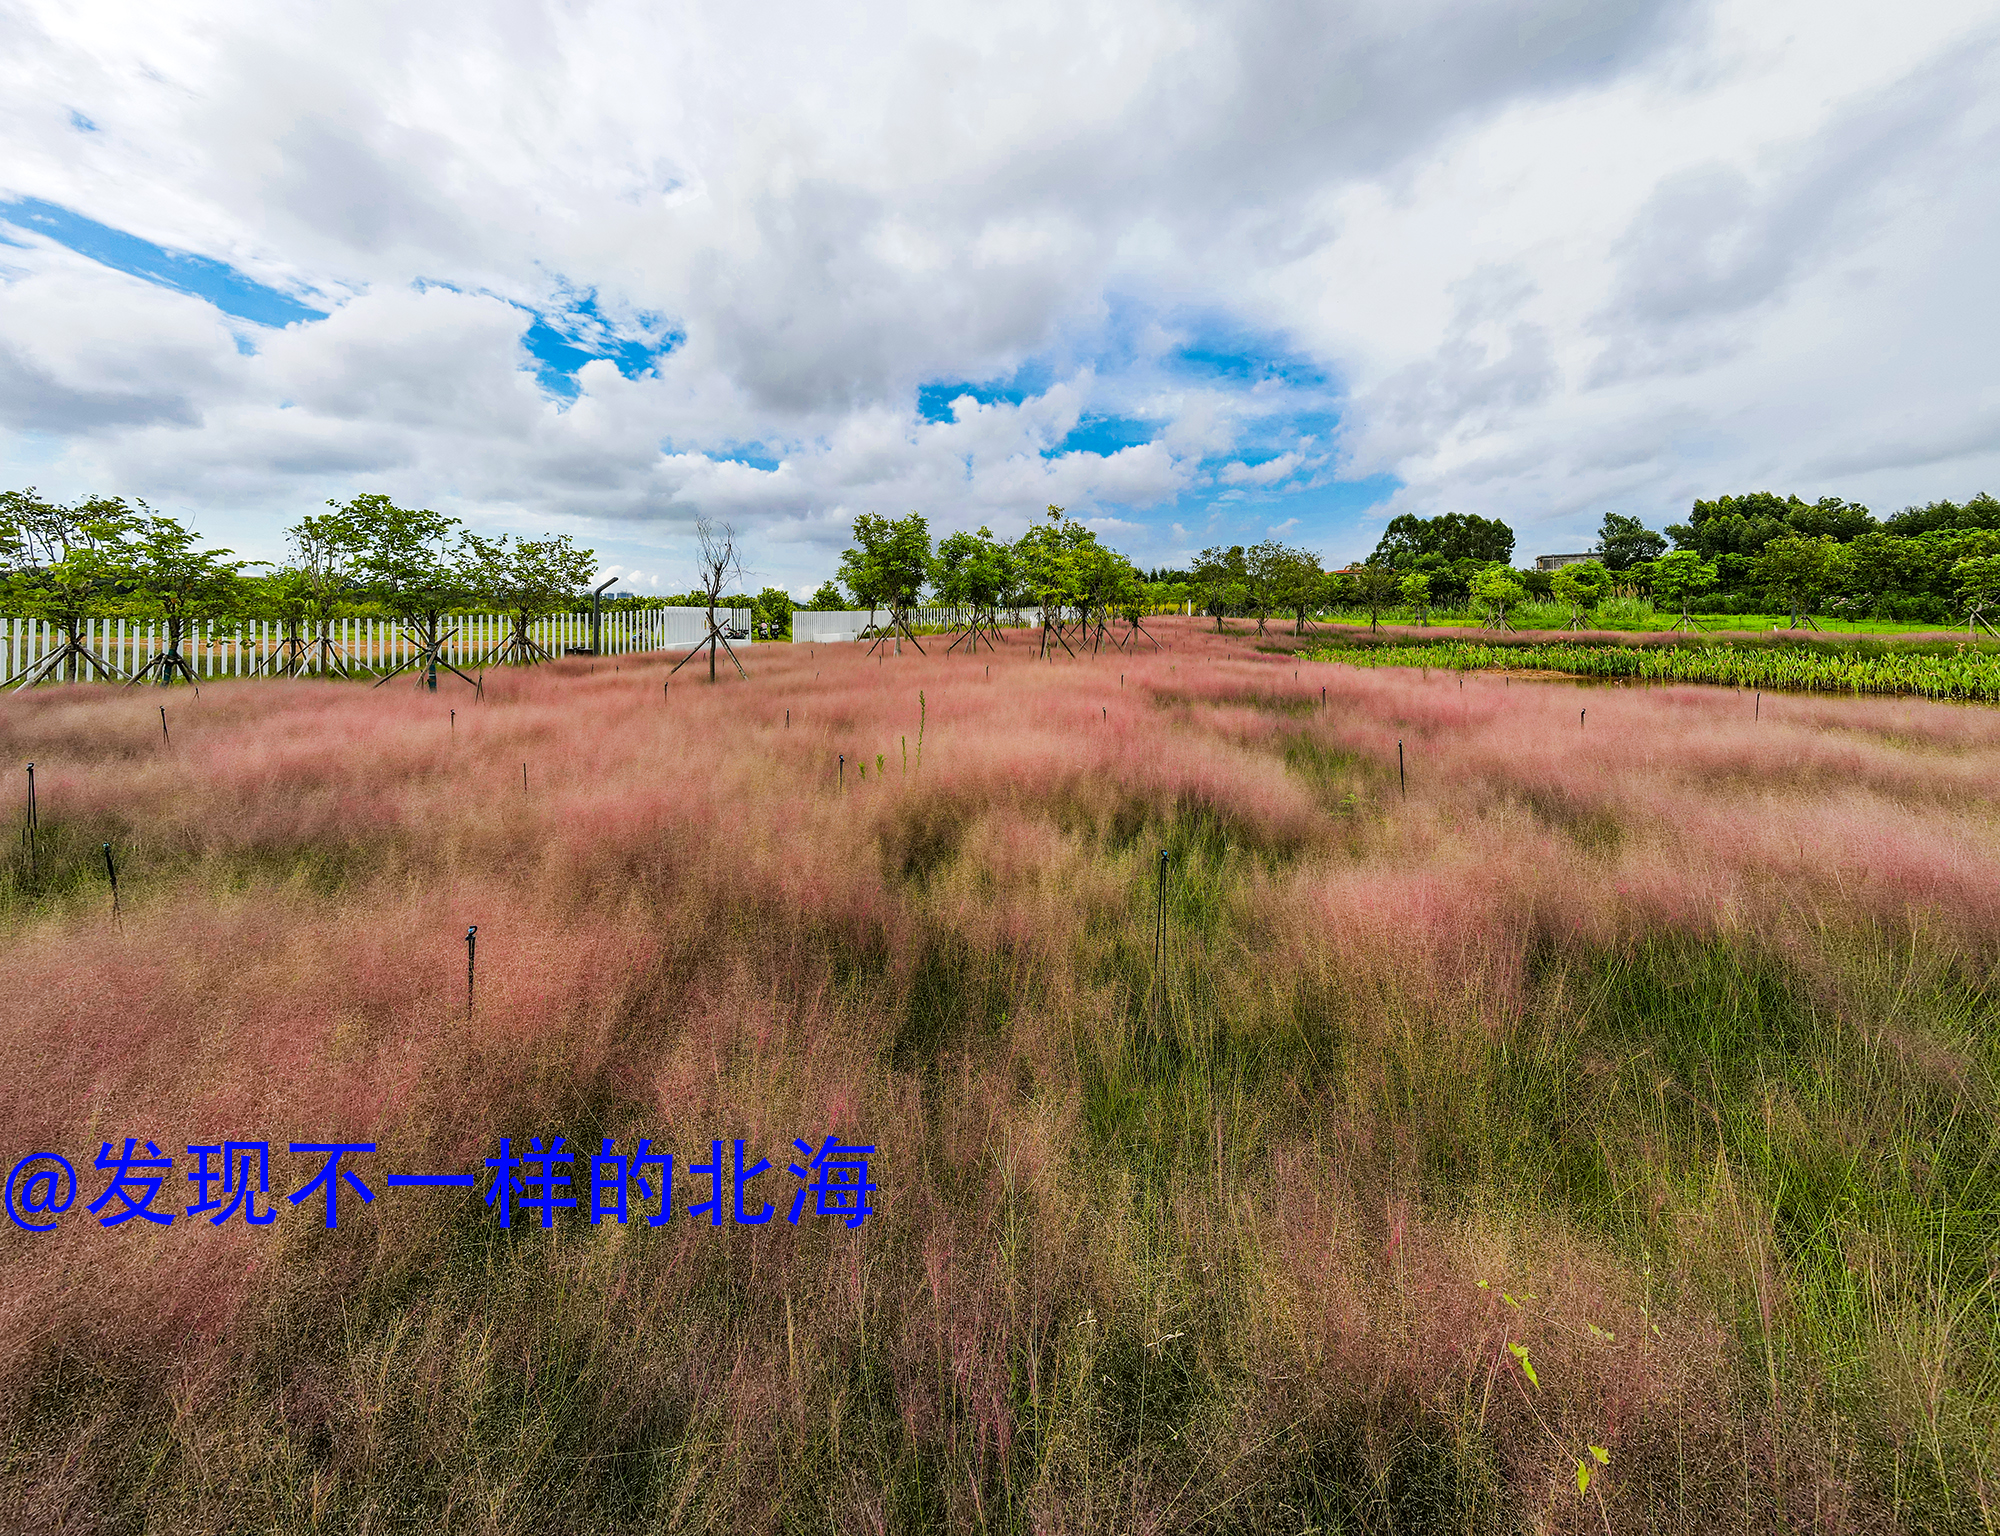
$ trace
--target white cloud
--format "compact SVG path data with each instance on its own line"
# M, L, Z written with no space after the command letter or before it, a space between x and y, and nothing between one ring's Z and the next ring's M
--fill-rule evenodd
M1988 169L2000 154L1995 32L1984 8L1958 0L1900 13L1792 0L1513 0L1472 10L1440 0L1365 0L1334 15L1295 3L766 6L531 1L481 13L412 0L318 8L28 0L0 16L0 197L39 198L158 244L200 253L333 311L328 319L265 332L28 235L0 248L0 463L59 493L112 489L199 511L247 553L275 553L280 528L325 497L378 488L501 528L571 527L670 587L697 514L735 520L768 575L808 592L831 567L855 512L923 509L939 525L1016 530L1049 502L1104 522L1142 562L1270 521L1344 559L1396 509L1503 515L1530 546L1572 543L1610 509L1668 521L1694 495L1760 487L1857 496L1883 508L2000 483L2000 401L1988 380L1997 311L1984 261L2000 230ZM538 387L525 346L533 316L588 292L613 330L676 329L685 340L648 375L590 361L566 404ZM1340 474L1393 476L1402 488L1367 519L1325 511L1333 450ZM920 384L1015 378L1027 387L957 400L939 422L916 413ZM1153 441L1102 453L1063 449L1105 417L1144 425Z

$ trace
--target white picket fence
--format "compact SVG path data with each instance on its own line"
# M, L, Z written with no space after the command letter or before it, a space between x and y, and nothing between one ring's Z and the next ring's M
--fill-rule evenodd
M188 626L180 652L199 678L248 676L283 645L284 626L266 621ZM692 648L708 636L705 609L668 608L602 613L602 654L613 655ZM335 621L328 634L349 669L382 673L415 658L417 650L404 626L392 619L355 617ZM85 647L128 677L166 648L166 626L160 622L104 618L86 622ZM62 644L61 630L47 621L0 616L0 661L4 661L6 678L18 679ZM442 657L461 669L481 664L509 635L512 620L504 614L451 615ZM552 655L591 645L592 620L588 614L555 614L532 622L528 632ZM738 609L717 617L728 628L750 632L750 610ZM316 659L308 662L308 671L320 670Z
M878 608L874 610L854 610L838 611L795 609L792 614L792 643L834 643L858 640L867 626L887 627L890 610ZM908 621L913 627L958 625L964 621L963 610L932 606L908 610ZM1031 607L1020 610L1021 624L1032 627L1040 625L1040 609ZM1004 628L1014 626L1014 610L1002 608L997 616Z

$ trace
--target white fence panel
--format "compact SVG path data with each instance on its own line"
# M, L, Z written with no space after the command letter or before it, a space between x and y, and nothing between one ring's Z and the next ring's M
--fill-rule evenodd
M858 640L869 627L885 628L890 620L887 608L837 611L795 609L792 614L792 643L838 643ZM912 626L952 626L965 622L962 611L941 607L922 607L909 610L907 617ZM1041 623L1040 609L1031 607L1020 610L1021 624L1031 628ZM1014 627L1014 610L1002 608L997 618L1003 627Z

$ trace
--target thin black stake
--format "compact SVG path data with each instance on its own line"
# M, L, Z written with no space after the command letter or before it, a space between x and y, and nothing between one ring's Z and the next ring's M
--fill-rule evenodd
M1584 728L1587 709L1580 709L1579 722L1581 731Z
M465 940L467 951L467 1011L470 1018L474 1008L474 987L477 925L469 925Z
M120 906L116 871L110 842L101 845L109 879L112 897L112 914L116 920L120 914Z
M1405 799L1407 794L1403 743L1399 739L1398 746L1399 780L1399 789Z
M789 729L789 723L790 709L787 707L785 714L785 727Z
M1758 692L1755 699L1753 714L1753 720L1760 720L1761 714L1761 692Z
M844 793L844 752L839 757L837 772L837 790Z
M524 794L528 793L528 771L527 764L524 762L522 766L522 773Z
M24 830L28 849L31 882L38 877L37 858L37 842L38 820L34 776L34 764L30 762L27 766L27 818Z
M1155 949L1153 973L1154 987L1157 991L1164 925L1164 893L1169 861L1169 852L1163 848L1160 853L1160 861L1156 921Z
M170 738L168 731L166 712L165 706L160 706L159 710L161 721L163 737L163 741L170 747Z
M1322 707L1324 708L1326 704L1326 689L1323 685L1322 690Z

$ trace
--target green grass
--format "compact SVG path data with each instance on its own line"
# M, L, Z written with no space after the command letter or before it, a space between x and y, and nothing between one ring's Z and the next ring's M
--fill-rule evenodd
M1831 635L1894 635L1948 631L1962 627L1949 622L1910 622L1829 616L1823 613L1813 616L1819 631ZM1790 613L1726 614L1693 614L1689 617L1698 632L1724 634L1790 631ZM1584 615L1589 629L1636 633L1664 633L1680 619L1676 610L1657 609L1640 616L1601 611ZM1554 605L1531 605L1527 612L1517 612L1513 618L1520 628L1564 628L1568 622L1568 610ZM1477 611L1432 609L1427 616L1430 625L1438 627L1482 628L1488 616ZM1366 629L1370 626L1367 614L1342 613L1326 616L1313 622ZM1416 625L1414 610L1384 610L1380 622L1387 624Z
M1316 659L1370 667L1429 667L1458 670L1547 670L1594 678L1710 684L1758 689L1915 696L1935 699L1989 702L2000 700L2000 653L1992 646L1919 645L1887 647L1867 643L1740 643L1724 641L1693 641L1646 646L1573 642L1542 643L1439 640L1325 646L1304 653Z

